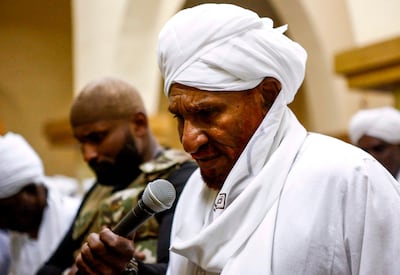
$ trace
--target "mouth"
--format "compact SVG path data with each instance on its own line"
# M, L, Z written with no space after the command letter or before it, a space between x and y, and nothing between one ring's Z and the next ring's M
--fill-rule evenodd
M216 165L219 157L217 156L219 155L206 155L192 154L192 157L202 169L207 169L214 168Z

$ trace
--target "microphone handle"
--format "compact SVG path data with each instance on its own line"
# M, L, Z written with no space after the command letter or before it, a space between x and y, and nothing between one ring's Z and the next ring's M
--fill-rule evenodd
M132 208L130 212L123 217L120 221L112 230L114 233L120 236L124 237L128 237L128 236L131 232L136 230L143 222L155 214L155 212L145 205L141 199L140 199L136 207Z

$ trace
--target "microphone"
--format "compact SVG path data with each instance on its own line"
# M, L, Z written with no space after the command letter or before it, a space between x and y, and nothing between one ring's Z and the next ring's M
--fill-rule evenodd
M142 197L138 202L137 206L131 209L131 211L124 216L120 221L112 230L116 234L121 236L126 237L132 232L136 230L140 225L155 214L161 212L170 208L175 200L176 196L176 192L174 187L169 181L162 179L157 179L157 180L150 182L145 189L143 193Z
M175 200L176 196L176 191L172 184L168 181L163 179L157 179L157 180L150 182L146 187L143 193L142 197L138 202L137 206L131 209L131 211L126 214L112 230L116 234L123 237L128 237L128 235L139 227L143 223L149 218L155 214L161 212L170 208ZM76 275L83 275L79 270L76 273Z

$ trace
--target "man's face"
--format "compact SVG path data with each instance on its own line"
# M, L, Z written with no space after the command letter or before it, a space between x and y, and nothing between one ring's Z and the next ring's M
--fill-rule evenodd
M73 128L74 135L80 143L83 157L93 171L96 175L97 179L101 184L108 185L112 185L129 184L140 173L139 166L142 162L142 157L139 152L132 134L130 131L130 122L121 118L116 120L104 120L77 126Z
M357 146L371 154L377 160L378 160L395 178L400 169L400 145L390 144L380 139L365 135L359 139Z
M0 199L0 207L2 214L0 218L0 227L18 232L32 234L32 236L36 234L41 223L44 208L46 207L46 193L45 189L34 184L29 184L20 191L20 192L13 196L8 198Z
M182 144L185 151L191 154L198 164L200 168L202 177L209 187L219 190L222 186L225 180L232 168L265 115L265 107L263 107L263 99L258 89L254 89L242 92L215 92L203 91L190 87L179 84L172 84L169 96L169 111L177 117L179 135Z

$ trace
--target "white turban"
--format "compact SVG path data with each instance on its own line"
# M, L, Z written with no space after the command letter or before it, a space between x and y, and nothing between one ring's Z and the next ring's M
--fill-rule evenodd
M168 95L171 84L178 83L203 90L214 91L240 91L254 88L266 77L273 77L281 82L285 103L289 104L293 99L304 78L307 54L301 46L284 35L287 27L273 28L273 21L268 18L260 18L255 12L230 4L204 4L180 11L166 23L159 35L158 56L158 63L165 80L164 91Z
M0 199L10 197L18 193L25 185L32 183L38 183L43 179L44 175L42 162L37 154L22 136L10 132L3 136L0 136Z
M366 135L383 140L391 144L400 144L400 111L394 108L390 107L380 107L382 108L368 109L362 110L357 112L351 119L349 127L349 131L350 139L353 144L357 144L359 140L362 136Z

